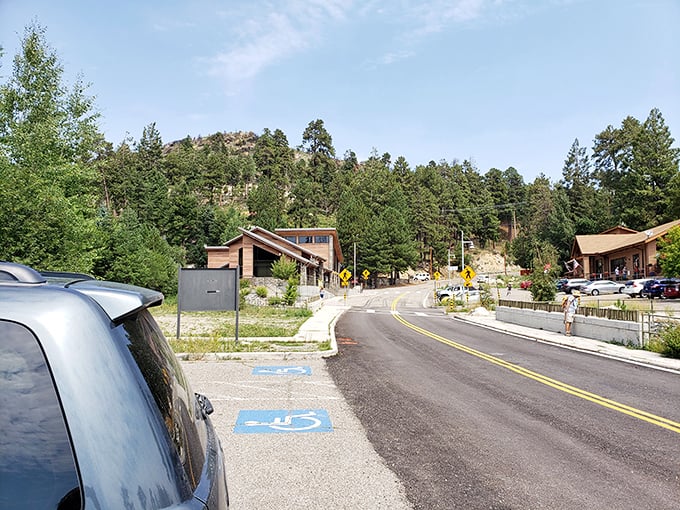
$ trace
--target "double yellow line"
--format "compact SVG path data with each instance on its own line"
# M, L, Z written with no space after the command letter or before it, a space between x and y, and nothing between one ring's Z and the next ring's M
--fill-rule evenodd
M481 359L553 388L613 410L647 422L680 434L680 423L640 410L586 391L540 374L469 347L436 334L412 324L404 319L397 311L397 303L406 294L402 294L393 301L391 308L393 317L402 324L412 330L447 345Z

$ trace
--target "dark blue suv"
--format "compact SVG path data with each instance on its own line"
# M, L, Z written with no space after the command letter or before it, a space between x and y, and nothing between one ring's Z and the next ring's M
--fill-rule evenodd
M228 509L228 497L222 448L208 415L213 411L207 397L193 393L173 352L147 308L161 303L164 295L147 289L97 280L79 274L41 274L26 266L0 262L0 463L0 508L6 510L24 508L68 510L85 508L102 509Z
M663 297L664 290L666 286L671 285L677 285L679 280L668 278L662 278L658 279L653 279L646 282L645 283L639 295L644 298L659 298Z

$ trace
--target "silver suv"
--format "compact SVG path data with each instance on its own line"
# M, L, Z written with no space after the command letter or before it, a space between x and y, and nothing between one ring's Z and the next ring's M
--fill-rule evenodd
M177 360L147 308L162 303L163 294L133 286L95 280L85 275L66 273L41 273L22 265L0 262L0 445L0 508L103 509L143 508L227 509L228 498L222 448L208 416L213 409L206 397L192 392Z

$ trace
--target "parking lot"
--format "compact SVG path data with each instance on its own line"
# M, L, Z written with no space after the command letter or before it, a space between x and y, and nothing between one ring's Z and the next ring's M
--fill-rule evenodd
M230 498L230 508L238 510L308 508L410 509L401 484L373 449L359 423L329 377L323 359L307 359L298 361L203 361L182 363L195 391L206 394L216 410L211 417L221 439L226 459Z

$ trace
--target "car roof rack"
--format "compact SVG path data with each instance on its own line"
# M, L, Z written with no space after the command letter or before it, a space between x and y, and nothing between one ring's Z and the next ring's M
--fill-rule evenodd
M61 284L67 287L75 283L83 281L96 280L93 276L84 273L53 271L40 271L40 274L45 277L48 283L54 283Z
M3 261L0 261L0 282L5 283L43 284L46 284L46 278L37 271L27 266L20 264Z

